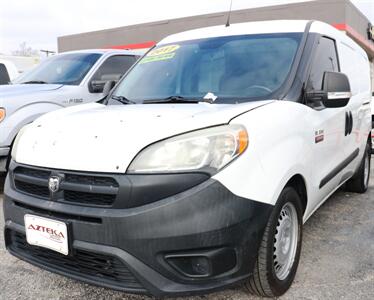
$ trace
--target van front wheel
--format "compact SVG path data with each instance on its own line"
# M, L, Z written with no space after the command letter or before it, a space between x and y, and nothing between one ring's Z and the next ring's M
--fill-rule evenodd
M245 287L252 293L264 297L276 297L285 293L291 285L295 276L300 256L302 236L302 206L299 194L291 187L286 187L282 192L275 206L267 224L260 247L257 260L254 267L253 274L245 284Z

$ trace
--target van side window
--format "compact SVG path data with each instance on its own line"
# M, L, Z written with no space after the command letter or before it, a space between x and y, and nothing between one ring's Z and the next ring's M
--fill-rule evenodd
M99 68L96 72L92 79L92 80L105 82L110 80L117 81L121 78L124 73L134 64L137 58L135 56L123 55L113 56L108 58Z
M10 82L10 78L6 67L5 66L5 65L0 63L0 85L4 85L9 83Z
M308 90L322 90L322 83L324 72L329 71L339 72L339 66L338 62L336 49L335 45L335 41L329 38L321 37L317 49L316 53L311 70L307 86Z

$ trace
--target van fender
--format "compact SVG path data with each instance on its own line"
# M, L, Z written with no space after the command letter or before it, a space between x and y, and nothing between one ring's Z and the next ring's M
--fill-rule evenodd
M303 176L308 196L313 194L313 187L311 186L313 155L311 143L314 139L314 131L306 118L307 112L303 105L287 101L276 101L268 105L252 110L233 119L229 124L240 124L246 127L249 139L248 147L243 154L213 177L218 180L229 189L232 193L245 198L269 204L275 205L281 192L291 178L297 174ZM293 116L286 118L283 116Z

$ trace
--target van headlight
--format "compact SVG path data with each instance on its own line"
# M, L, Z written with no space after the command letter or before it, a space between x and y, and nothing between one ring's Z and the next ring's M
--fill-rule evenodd
M140 152L131 163L127 171L129 173L158 173L177 172L199 170L213 173L221 169L244 152L248 145L248 137L246 129L240 125L224 125L215 127L199 130L184 134L179 135L150 145Z

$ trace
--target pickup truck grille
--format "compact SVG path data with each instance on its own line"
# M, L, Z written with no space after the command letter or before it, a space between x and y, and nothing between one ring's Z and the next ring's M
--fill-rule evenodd
M24 259L44 266L52 270L58 271L68 275L75 275L81 278L82 280L87 279L97 282L111 285L115 288L132 290L135 292L146 292L143 287L126 266L118 258L108 255L75 249L71 255L66 256L48 249L32 246L27 243L25 235L9 229L6 234L9 249L17 255Z
M13 174L14 185L17 191L50 201L65 202L72 204L82 205L103 206L107 207L113 205L118 193L119 187L118 183L114 178L102 176L94 176L90 174L84 175L61 171L62 172L26 167L21 166L14 169ZM50 176L57 174L61 179L60 188L56 193L51 194L48 187Z

